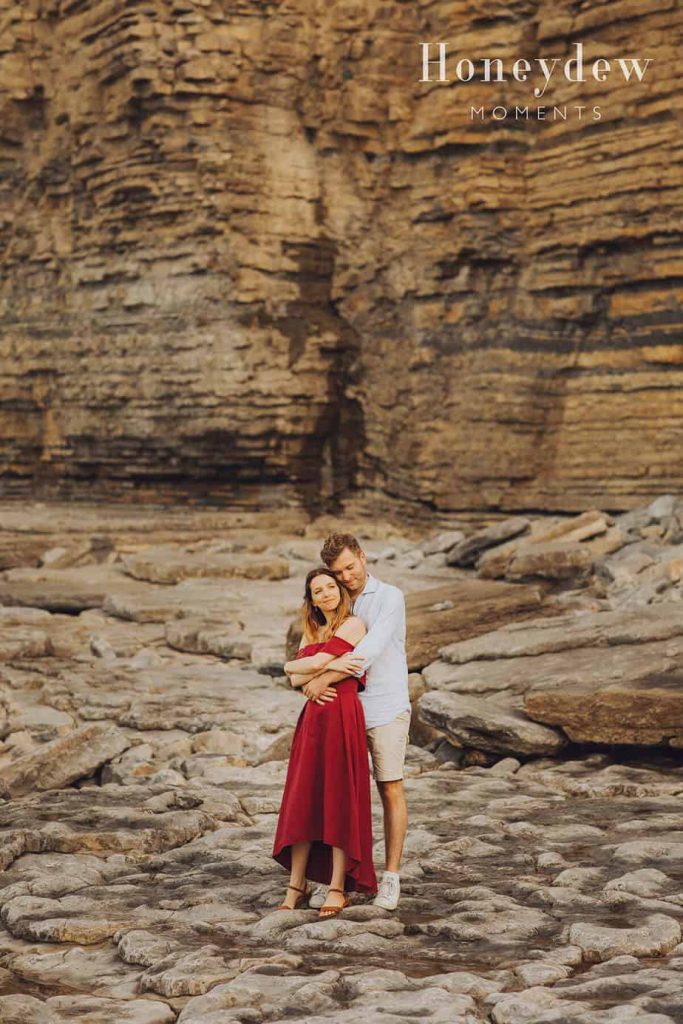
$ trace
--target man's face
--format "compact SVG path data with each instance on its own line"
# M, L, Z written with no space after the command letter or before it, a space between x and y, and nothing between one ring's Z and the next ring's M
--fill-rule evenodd
M349 549L345 547L330 566L335 575L349 590L354 596L361 592L367 580L366 557L362 550L358 555Z

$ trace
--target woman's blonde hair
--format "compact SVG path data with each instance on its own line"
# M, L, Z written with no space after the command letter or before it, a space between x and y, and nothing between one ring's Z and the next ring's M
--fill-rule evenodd
M302 609L302 625L304 637L313 642L322 626L326 628L322 632L322 636L325 641L334 634L344 620L352 614L352 603L350 593L329 568L323 566L312 570L306 575L304 601ZM340 593L340 601L331 622L327 626L325 616L321 609L314 605L311 592L311 584L313 579L323 575L333 579L337 585Z

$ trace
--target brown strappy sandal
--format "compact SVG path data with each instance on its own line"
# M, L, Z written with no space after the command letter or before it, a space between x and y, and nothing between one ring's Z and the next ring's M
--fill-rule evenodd
M349 906L350 902L344 891L336 888L329 888L327 892L338 892L342 893L344 897L344 903L340 906L324 906L320 908L319 915L320 918L325 918L338 915L342 910Z
M292 910L296 909L303 899L309 895L309 888L305 886L303 889L290 885L286 889L291 889L301 894L296 898L294 907L287 906L286 904L282 904L275 909L279 910Z

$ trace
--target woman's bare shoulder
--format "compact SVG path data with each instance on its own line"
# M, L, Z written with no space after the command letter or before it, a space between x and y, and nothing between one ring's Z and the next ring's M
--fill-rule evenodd
M358 617L353 615L346 618L336 631L336 635L346 640L350 643L356 644L366 633L366 628L362 620Z

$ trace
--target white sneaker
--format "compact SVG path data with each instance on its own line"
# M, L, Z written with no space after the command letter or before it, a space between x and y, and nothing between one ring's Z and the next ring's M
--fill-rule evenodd
M322 884L315 886L308 901L308 906L312 908L319 909L324 905L327 897L328 890L328 886Z
M400 895L400 877L398 873L390 872L385 871L380 882L377 895L373 901L373 905L386 910L395 910L398 904Z

